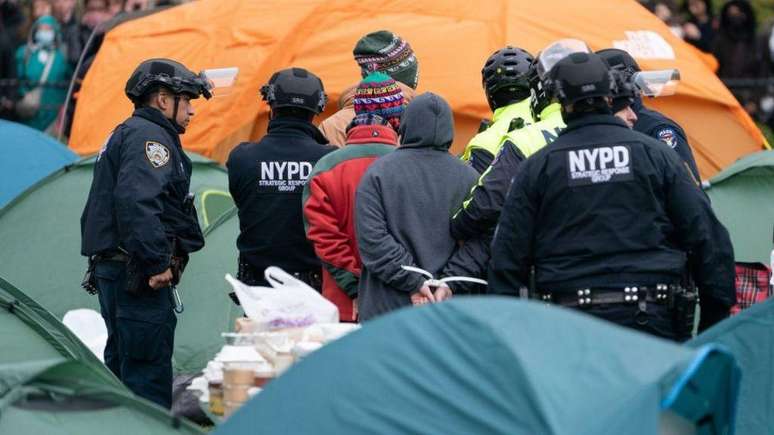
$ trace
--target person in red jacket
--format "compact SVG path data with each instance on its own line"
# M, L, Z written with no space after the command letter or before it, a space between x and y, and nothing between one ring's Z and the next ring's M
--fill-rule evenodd
M358 252L354 221L355 193L361 178L371 164L378 158L390 152L397 146L398 138L397 132L404 106L404 97L398 84L385 73L376 72L367 76L359 85L355 93L354 106L356 115L347 130L346 146L325 156L316 163L303 192L303 213L307 239L313 244L315 252L323 264L323 295L338 307L341 321L353 322L357 320L357 292L362 263Z

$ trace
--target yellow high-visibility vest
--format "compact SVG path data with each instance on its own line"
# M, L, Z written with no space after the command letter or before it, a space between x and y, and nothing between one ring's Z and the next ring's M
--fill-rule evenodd
M493 157L496 156L500 149L503 137L507 134L512 120L516 118L521 118L526 126L534 123L532 116L530 105L530 99L528 98L519 102L496 109L493 115L493 122L487 129L473 137L467 145L461 158L464 161L469 161L473 151L477 149L483 149L490 153Z

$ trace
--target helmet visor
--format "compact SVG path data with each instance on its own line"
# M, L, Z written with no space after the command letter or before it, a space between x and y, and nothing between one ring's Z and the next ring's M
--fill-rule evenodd
M239 72L239 67L228 67L224 68L208 69L201 72L200 77L203 81L207 92L216 97L220 97L228 95L232 92L236 84Z
M636 87L641 91L642 95L650 97L659 97L673 95L675 94L680 78L679 70L675 69L667 69L665 70L658 70L637 72L633 75L632 79Z
M540 78L545 78L547 73L552 69L554 65L569 55L575 53L591 53L591 51L586 43L577 39L563 39L553 43L547 47L540 53L537 64L537 72Z

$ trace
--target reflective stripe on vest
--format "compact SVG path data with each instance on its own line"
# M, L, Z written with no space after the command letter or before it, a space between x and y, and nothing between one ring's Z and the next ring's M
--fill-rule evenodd
M547 145L555 140L559 134L566 126L562 118L559 104L554 103L545 108L541 113L541 121L518 130L508 133L501 141L500 148L504 145L506 141L510 141L527 158ZM471 189L469 194L463 202L462 206L458 211L454 213L453 218L456 218L459 213L468 207L473 198L475 189L483 186L485 179L491 170L492 164L481 175L476 183Z

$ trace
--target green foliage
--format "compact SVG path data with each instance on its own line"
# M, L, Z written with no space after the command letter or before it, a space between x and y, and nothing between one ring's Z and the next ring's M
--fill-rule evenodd
M766 124L762 123L758 122L760 123L756 123L759 128L765 137L769 144L774 144L774 131Z

